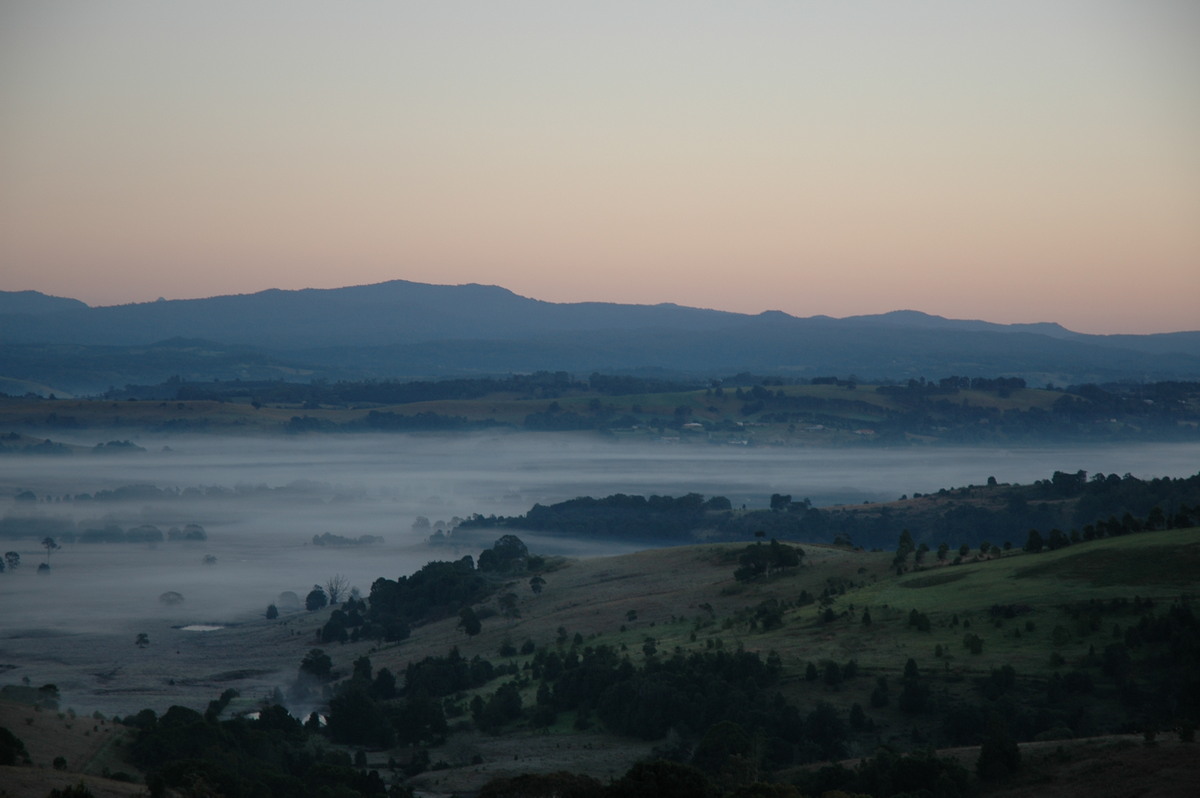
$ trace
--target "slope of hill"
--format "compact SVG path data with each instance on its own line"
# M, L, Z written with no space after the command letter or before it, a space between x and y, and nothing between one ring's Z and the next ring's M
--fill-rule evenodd
M562 769L615 781L640 758L664 756L699 768L728 792L772 772L811 795L815 784L854 778L854 771L777 770L781 763L871 756L883 746L898 751L991 744L990 723L1001 717L1008 740L1050 742L1043 755L1032 742L1004 789L1016 796L1087 762L1118 756L1125 764L1106 770L1107 788L1137 784L1174 789L1182 776L1149 781L1140 767L1164 750L1186 754L1172 731L1200 711L1195 618L1184 595L1195 592L1200 530L1192 528L1106 539L1036 555L1015 552L895 575L891 553L806 545L802 564L760 579L740 581L733 574L747 547L741 544L693 546L578 561L552 561L540 567L541 589L530 590L527 571L499 572L494 594L472 606L481 626L474 634L455 615L415 626L404 640L314 643L333 616L326 611L247 621L209 635L199 660L186 644L172 661L176 688L198 696L234 686L243 690L228 715L258 707L264 678L286 679L315 644L332 657L333 695L357 695L358 704L331 701L330 728L346 728L344 713L369 712L362 673L408 674L408 683L427 678L410 668L423 660L442 673L487 659L496 673L437 699L446 730L396 747L354 743L333 748L360 752L369 766L429 795L467 794L494 779ZM746 769L736 746L717 755L704 729L669 719L670 732L614 733L611 702L620 702L622 679L642 686L639 702L670 703L664 689L686 689L687 669L708 663L767 663L754 679L767 679L777 707L795 707L802 739L821 740L819 749L793 748L767 736ZM735 671L687 700L694 706L753 689ZM1087 743L1082 738L1143 730L1163 737L1164 748L1130 748L1130 742ZM415 723L413 694L380 701L397 728ZM485 710L501 696L517 697L517 712L480 731ZM235 660L252 651L260 666L252 671L220 671L211 653L219 649ZM591 680L590 702L568 709L578 678ZM136 704L138 672L130 670L115 684ZM972 772L980 748L948 752ZM723 728L729 742L754 731L739 724ZM611 651L613 671L600 667L596 657ZM655 674L674 674L678 687L666 688ZM147 695L164 689L148 670ZM167 771L186 778L188 764Z
M210 377L229 379L246 373L282 375L287 363L303 377L396 377L548 370L625 372L649 368L710 376L747 370L803 377L830 374L904 378L935 374L1022 375L1034 382L1080 383L1125 379L1187 379L1200 377L1200 332L1152 336L1102 336L1073 333L1054 324L1006 325L945 319L912 311L838 319L821 316L799 319L777 311L748 315L665 304L650 306L603 303L550 303L523 297L496 286L443 286L394 281L375 285L293 291L271 290L253 294L99 307L29 292L0 294L0 337L6 348L0 376L57 385L62 390L77 392L137 381L160 381L172 375L169 362L153 368L142 362L145 347L178 338L207 341L213 350L254 349L265 363L246 372L245 357L209 358ZM98 356L108 364L90 376L80 366Z

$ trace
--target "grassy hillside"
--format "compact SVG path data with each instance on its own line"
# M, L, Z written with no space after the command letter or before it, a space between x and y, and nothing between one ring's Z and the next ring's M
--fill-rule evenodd
M746 544L688 546L593 559L550 561L540 572L545 584L535 593L525 572L498 577L495 595L473 607L483 626L469 637L454 616L414 626L407 640L320 644L317 638L330 610L248 622L211 639L233 658L240 650L278 661L283 696L294 690L287 675L314 646L330 655L336 677L329 695L337 695L361 657L401 678L409 664L457 650L463 659L484 658L504 674L439 699L448 729L416 744L330 746L354 754L362 750L369 767L429 794L467 793L494 779L523 773L568 770L608 782L648 756L671 756L708 768L693 757L707 730L678 725L665 736L616 735L592 712L556 711L548 724L533 721L545 677L532 670L552 654L566 662L608 646L638 673L659 670L672 661L744 651L778 664L777 702L794 706L803 718L819 714L842 728L841 756L868 757L884 746L900 752L978 744L986 739L988 718L1005 718L1012 738L1029 742L1025 778L1047 779L1079 758L1119 756L1139 760L1125 748L1082 747L1070 739L1144 730L1166 735L1199 709L1194 678L1180 680L1178 669L1197 665L1150 636L1146 622L1169 616L1180 595L1194 593L1199 581L1200 528L1108 538L1037 555L1018 552L895 574L891 553L807 544L802 566L749 582L733 578ZM484 733L472 719L472 703L490 701L509 682L520 695L521 712ZM246 690L225 710L226 717L256 709L265 696ZM803 785L811 770L792 768L775 774ZM26 740L37 762L54 758L38 741ZM69 770L81 769L86 752L68 755ZM979 749L957 754L972 769ZM382 708L409 706L400 698L381 701ZM237 682L211 682L212 696ZM725 770L708 770L716 780L735 778ZM979 639L977 652L963 643L969 635ZM1054 745L1038 755L1032 741ZM887 700L878 699L881 678L887 685ZM1163 704L1164 685L1176 701ZM8 722L23 737L19 718Z
M1200 552L1200 530L1189 529L1101 541L1038 555L1014 553L998 558L895 576L890 555L811 545L803 568L767 581L745 584L733 580L735 545L675 548L571 563L547 576L543 594L536 596L517 581L519 618L489 617L477 637L467 638L452 619L417 628L410 640L369 653L373 664L396 671L408 662L458 647L465 658L477 655L524 669L530 657L499 657L501 647L531 639L538 648L562 651L606 644L624 651L637 666L676 653L712 652L716 648L778 654L784 668L783 695L803 708L825 701L846 718L856 703L863 708L873 728L855 735L848 752L866 756L882 744L902 750L956 743L944 716L954 705L981 702L979 685L997 670L1011 665L1018 677L1007 698L1033 706L1055 675L1078 671L1094 675L1098 688L1086 698L1094 712L1076 731L1063 724L1036 732L1045 738L1060 739L1135 727L1098 663L1089 663L1089 651L1113 644L1113 624L1127 628L1139 618L1129 607L1106 615L1096 629L1071 613L1070 606L1096 601L1152 599L1160 607L1197 586L1195 558ZM547 733L533 733L518 722L498 737L465 730L439 751L448 768L419 778L417 783L465 788L495 775L560 766L552 755L574 734L572 717L560 717ZM625 738L597 737L593 728L584 739L603 754L576 750L574 770L605 778L621 773L620 756L644 755L650 747ZM896 705L907 660L913 659L932 691L929 708L908 713ZM767 630L754 621L758 609L773 602L785 607L780 627ZM882 676L892 685L889 706L871 707L871 694ZM830 681L827 666L855 660L855 676ZM975 655L962 645L967 632L981 637L982 651ZM929 618L928 632L909 623L913 609ZM491 684L458 697L463 704L496 688ZM523 689L525 706L536 704L536 683ZM995 605L1017 608L1014 617L989 612ZM1123 574L1119 564L1130 561L1145 564ZM1061 706L1050 711L1056 721L1071 715ZM809 662L819 669L815 682L805 678ZM507 751L520 750L520 763L508 762ZM657 654L643 652L647 638L653 639ZM798 597L806 593L818 599L802 607ZM476 756L486 764L469 766Z

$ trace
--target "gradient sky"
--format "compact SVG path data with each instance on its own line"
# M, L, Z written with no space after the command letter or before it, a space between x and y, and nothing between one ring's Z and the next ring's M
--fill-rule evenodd
M495 284L547 301L667 302L740 311L842 316L910 308L946 316L1006 322L1057 321L1082 332L1155 332L1200 328L1200 4L1192 0L941 2L474 2L372 3L5 0L0 6L0 290L34 289L99 304L405 280Z

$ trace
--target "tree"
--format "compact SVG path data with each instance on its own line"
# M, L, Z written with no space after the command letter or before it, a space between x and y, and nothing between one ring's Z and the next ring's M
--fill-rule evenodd
M919 669L914 659L909 658L906 663L902 680L903 688L898 701L899 708L905 713L914 714L925 710L929 701L930 689L921 681Z
M498 599L498 603L501 609L501 612L504 617L512 619L520 617L520 612L517 606L518 598L515 593L509 592L501 595Z
M341 686L329 704L328 730L333 740L338 743L375 746L381 748L388 748L395 744L395 731L384 710L371 694L369 684L359 681L351 681Z
M899 573L907 559L909 554L915 550L916 545L909 530L905 527L899 536L897 548L893 563Z
M270 604L267 608L265 614L266 619L271 620L278 618L279 614L278 609L275 604Z
M147 633L138 633L135 640L135 645L138 647L143 649L149 645L149 639Z
M1008 733L1003 720L994 716L989 723L988 733L981 746L979 757L976 763L976 772L982 781L1005 781L1020 769L1021 761L1021 754L1018 744Z
M654 796L658 798L706 798L714 793L714 788L702 772L690 766L663 760L636 763L625 775L611 786L611 794L622 798L628 797Z
M1031 529L1028 534L1027 541L1023 549L1030 553L1038 553L1042 551L1045 545L1042 537L1037 529Z
M321 649L311 649L302 660L299 667L301 672L312 676L321 681L326 681L332 676L332 659Z
M14 551L9 551L4 554L4 558L6 563L10 569L17 569L20 565L20 556L18 552Z
M532 591L535 595L539 595L542 591L545 584L546 580L540 576L536 575L529 580L529 585Z
M518 571L525 570L529 553L525 544L516 535L506 534L495 541L492 548L481 552L478 563L480 571Z
M46 566L49 567L50 554L61 547L55 541L52 537L44 537L41 542L42 547L46 549Z
M325 591L328 595L328 600L330 604L335 604L339 603L349 587L349 580L346 576L339 574L335 574L327 579L325 586Z
M481 622L473 609L469 606L463 608L460 612L460 620L457 626L461 627L469 637L473 637L481 632Z
M314 585L312 590L306 595L305 605L306 609L311 612L321 609L327 606L328 600L324 591L320 585Z

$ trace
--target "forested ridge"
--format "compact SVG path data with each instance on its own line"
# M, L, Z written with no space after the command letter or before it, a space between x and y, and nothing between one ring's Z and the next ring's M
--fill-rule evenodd
M1048 536L1055 528L1069 540L1084 540L1142 530L1187 527L1200 520L1200 474L1183 478L1138 479L1132 476L1055 472L1050 478L1027 485L990 484L946 489L893 502L828 508L816 508L806 499L797 501L787 494L773 494L768 510L735 510L726 497L691 494L680 497L614 495L602 498L582 497L549 505L536 505L521 516L472 515L459 526L464 530L508 529L600 539L644 541L648 543L681 543L707 539L735 541L753 539L758 535L805 542L822 542L876 548L890 546L904 530L910 529L916 543L977 546L981 543L1023 545L1031 529Z

